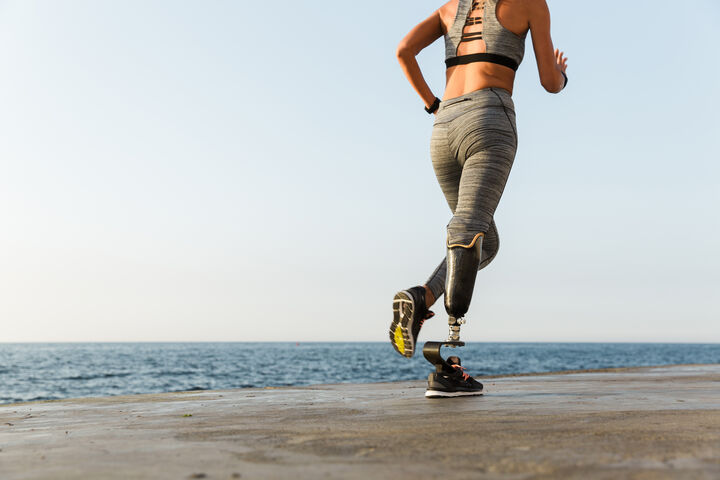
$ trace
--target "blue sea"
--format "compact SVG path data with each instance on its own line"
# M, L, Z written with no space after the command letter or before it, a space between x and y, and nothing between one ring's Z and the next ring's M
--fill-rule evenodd
M307 385L346 382L361 383L425 379L432 368L419 351L411 360L399 357L388 343L64 343L60 344L0 344L0 404L24 401L195 390ZM448 349L446 355L459 355L471 375L491 375L678 364L703 364L720 363L720 344L514 343L474 343L457 350Z

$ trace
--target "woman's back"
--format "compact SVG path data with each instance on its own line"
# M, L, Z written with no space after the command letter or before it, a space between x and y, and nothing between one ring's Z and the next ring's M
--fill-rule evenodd
M554 48L550 33L550 15L546 0L450 0L417 26L401 41L397 51L398 59L409 81L431 111L436 111L435 97L425 80L415 58L418 53L439 38L445 35L446 49L446 88L443 100L455 98L464 94L491 87L501 88L512 94L516 70L523 57L525 38L530 31L541 84L548 92L559 93L567 82L565 73L567 60L562 53Z
M452 98L487 87L498 87L512 92L516 70L523 58L525 41L529 26L523 0L452 0L440 8L439 12L446 45L447 83L444 99Z

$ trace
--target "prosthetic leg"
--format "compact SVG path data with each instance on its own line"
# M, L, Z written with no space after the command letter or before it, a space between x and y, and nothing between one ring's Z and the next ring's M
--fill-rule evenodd
M448 322L449 326L449 336L448 341L459 342L460 326L465 323L464 316L469 309L482 252L483 234L478 234L470 246L449 246L447 252L447 269L445 299L445 309L449 316Z
M439 352L444 345L453 348L461 347L466 344L460 340L460 326L465 323L464 316L469 309L481 256L483 234L478 234L469 246L452 245L448 246L447 255L447 270L445 296L445 307L448 314L449 336L445 342L426 342L423 349L423 355L436 369L428 378L428 389L425 396L432 397L443 397L482 394L482 385L463 373L460 364L460 359L454 356L444 360Z

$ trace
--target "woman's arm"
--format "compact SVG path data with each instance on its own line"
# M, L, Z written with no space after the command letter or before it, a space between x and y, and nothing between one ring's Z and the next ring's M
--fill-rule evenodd
M566 81L564 74L567 68L567 59L563 53L553 47L550 31L550 13L545 0L532 0L529 4L530 29L541 82L542 86L550 93L558 93L564 88Z
M426 107L430 107L436 98L424 78L417 62L416 57L423 49L432 43L443 34L441 19L439 11L435 11L432 15L412 29L402 40L397 49L397 57L402 69L412 86L424 101Z

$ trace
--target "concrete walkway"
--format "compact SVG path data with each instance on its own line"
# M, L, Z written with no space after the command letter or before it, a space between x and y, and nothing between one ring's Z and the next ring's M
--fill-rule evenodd
M720 365L710 365L484 379L487 393L484 397L437 400L424 399L424 382L196 392L41 402L0 406L0 480L31 479L307 479L328 478L589 479L720 479Z

